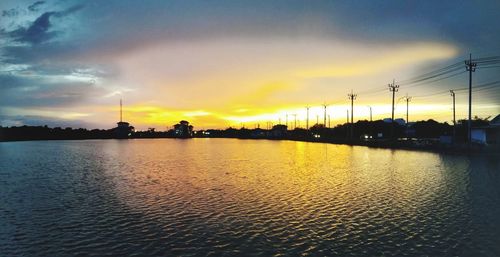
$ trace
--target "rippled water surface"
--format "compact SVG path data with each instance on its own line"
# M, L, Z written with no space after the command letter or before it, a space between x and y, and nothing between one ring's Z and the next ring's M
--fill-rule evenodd
M220 139L156 140L41 141L0 143L0 256L148 256L208 256L262 255L269 256L291 255L390 256L420 255L441 256L500 256L500 162L498 156L457 156L432 153L286 141Z

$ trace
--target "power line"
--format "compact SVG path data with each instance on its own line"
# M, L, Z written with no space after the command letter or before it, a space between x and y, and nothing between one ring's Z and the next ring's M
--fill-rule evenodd
M481 69L486 69L495 68L499 68L500 66L500 65L495 65L493 66L480 66L476 68Z
M500 89L498 86L499 85L492 85L492 86L481 88L474 90L472 91L475 92L479 92L489 90L496 89Z
M415 76L411 78L399 81L397 81L401 84L406 84L413 83L416 81L426 78L432 77L437 75L440 74L448 72L451 70L455 71L459 67L461 67L462 63L461 61L452 64L445 67L434 70L420 75Z
M427 85L436 82L453 77L460 75L466 72L466 71L461 70L461 71L456 72L444 77L438 78L432 79L434 80L426 81L421 81L417 83L413 84L414 83L404 84L407 87L405 88L411 87L415 87L423 85Z
M441 76L447 75L447 74L455 72L463 69L463 68L459 66L457 67L453 67L455 68L451 69L438 73L427 76L421 78L409 80L410 81L400 82L400 85L409 85L418 83L426 81L432 79L437 78Z
M477 89L486 88L484 87L490 88L488 87L494 88L500 85L500 80L496 81L481 84L474 87L473 91L477 91ZM450 91L448 90L444 90L446 91L440 91L440 92L422 95L413 96L413 97L418 98L423 98L438 95L446 94ZM468 89L468 87L462 87L464 88L460 88L452 89L455 91L463 91Z
M462 74L466 72L462 70L463 63L460 61L438 69L404 80L399 81L399 85L415 87L423 84L427 84L437 82L446 79L454 77ZM478 68L495 68L500 67L499 65L492 66L488 66L493 64L500 63L500 56L491 56L487 57L472 59L471 60L477 64ZM374 88L369 90L362 91L358 92L365 95L377 94L386 91L383 89L378 89Z
M458 76L466 72L467 71L462 70L462 62L457 62L450 65L416 76L412 78L400 81L399 85L403 85L407 87L415 87L429 84L444 80L450 78ZM500 63L500 56L490 56L492 57L487 57L472 59L475 62L479 62L479 68L493 68L500 67L499 65L489 66L495 63ZM385 89L379 89L376 88L358 92L364 95L372 95L384 93ZM338 101L330 104L338 104L344 101ZM430 94L425 96L425 97L436 95L434 94ZM447 93L449 91L445 91L439 94ZM424 96L415 96L418 97L424 97Z

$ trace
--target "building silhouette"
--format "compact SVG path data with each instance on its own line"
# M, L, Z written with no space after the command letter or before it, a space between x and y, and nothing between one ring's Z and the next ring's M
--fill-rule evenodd
M114 130L115 134L115 138L122 139L130 138L135 129L133 126L129 126L131 125L127 122L124 122L122 118L123 118L122 107L122 99L120 99L120 120L117 124L117 126Z
M183 120L176 124L174 126L174 131L175 137L182 138L189 138L193 137L193 126L188 124L190 122Z
M489 124L475 127L476 128L472 128L471 135L472 142L475 143L484 145L493 144L497 144L497 146L500 142L500 114L499 114L490 121Z

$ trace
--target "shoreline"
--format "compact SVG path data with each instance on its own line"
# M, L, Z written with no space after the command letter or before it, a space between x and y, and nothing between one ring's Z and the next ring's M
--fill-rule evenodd
M421 151L439 153L454 154L467 155L471 154L492 155L500 155L500 147L489 145L484 146L480 145L474 145L470 147L464 144L456 145L435 144L431 145L416 145L413 140L400 140L396 141L388 140L350 140L342 139L294 138L290 137L278 138L265 138L243 137L217 137L196 137L188 138L166 137L135 137L126 139L110 138L75 138L39 139L26 139L4 140L0 140L0 143L7 142L47 141L72 141L101 140L113 140L156 139L176 139L187 140L197 138L212 138L227 139L250 140L290 141L344 145L353 146L362 146L372 148L385 149L404 150Z

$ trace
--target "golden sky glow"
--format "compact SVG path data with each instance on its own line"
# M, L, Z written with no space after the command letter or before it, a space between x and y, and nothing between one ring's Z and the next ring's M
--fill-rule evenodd
M87 127L110 128L117 124L119 99L124 98L124 119L139 129L156 128L161 131L184 119L189 121L197 128L252 127L281 122L297 120L304 128L306 116L305 106L311 106L310 124L324 120L322 104L327 104L332 125L344 122L349 104L347 94L352 91L358 94L355 104L354 120L368 119L371 105L374 119L390 117L391 96L386 85L394 80L401 81L463 60L469 50L455 26L434 16L420 17L426 14L407 9L406 5L394 7L407 12L397 16L396 22L369 15L379 7L368 2L354 8L340 4L321 4L306 8L300 3L289 3L271 12L259 5L251 7L260 11L250 12L247 3L238 3L225 9L206 10L204 5L185 6L181 1L167 8L158 3L151 6L136 6L133 2L121 11L127 14L115 15L115 6L99 3L100 9L88 3L76 7L69 4L46 5L47 10L9 18L9 22L0 25L6 36L0 43L9 47L0 47L0 81L7 86L0 97L0 125L20 125L34 117L41 122L52 119L58 124L83 124ZM406 94L413 96L410 106L410 120L433 119L450 122L451 118L451 98L447 94L428 97L424 95L467 86L466 73L452 79L415 86L401 86L397 94L396 117L405 117L406 108L400 98ZM496 96L484 92L474 95L473 114L481 116L496 115L500 110ZM457 94L457 115L459 119L466 117L466 93L462 91ZM474 73L474 84L495 80L494 72L487 74L482 71ZM5 1L3 9L19 8L17 1ZM480 54L491 55L493 50L479 44ZM489 13L486 8L479 18L496 18L496 13ZM144 12L147 19L138 19L134 12ZM180 8L178 13L162 12L175 7ZM367 7L362 16L350 14ZM440 25L430 26L419 20ZM489 30L482 35L492 35Z
M457 57L456 47L447 44L427 42L399 45L364 45L350 42L322 41L308 41L292 42L266 39L261 42L236 41L220 42L199 42L191 44L158 44L112 57L123 75L116 81L102 82L114 84L118 92L103 98L101 107L95 106L87 111L76 106L70 111L92 116L92 120L112 126L118 115L118 98L124 97L124 118L141 130L151 126L162 130L182 119L190 120L197 128L221 128L244 125L248 127L259 125L264 128L267 122L285 123L287 113L291 125L296 113L299 125L305 127L306 113L305 106L310 106L310 124L315 124L318 115L322 124L324 113L321 104L328 103L327 112L331 119L332 125L345 122L348 105L347 94L351 88L356 92L379 88L383 90L395 74L412 75L415 67L429 62ZM390 116L390 95L388 91L377 95L359 95L355 107L355 119L369 119L368 105L372 106L374 120ZM449 103L420 103L416 98L411 104L411 118L416 119L431 117L440 120L448 120ZM401 101L396 108L397 116L401 118L406 110ZM398 97L405 95L402 87Z
M62 118L89 117L95 122L112 127L118 116L118 98L124 98L124 119L140 129L154 127L161 130L183 119L190 121L198 128L224 128L230 126L265 127L268 121L276 124L280 121L285 124L287 113L290 127L297 113L298 126L305 127L306 113L305 106L310 106L310 125L315 124L317 117L322 124L324 112L321 104L328 103L327 112L333 125L345 122L346 110L350 108L347 98L351 88L356 92L379 88L383 90L395 74L412 75L415 67L429 62L457 57L456 47L447 44L427 42L399 45L363 45L358 43L329 41L308 41L292 42L266 39L261 42L236 41L220 42L201 42L190 44L160 44L142 48L112 57L122 74L117 80L100 82L116 87L116 93L104 96L100 101L100 105L89 107L74 106L62 111L53 110L37 111L47 115L57 115ZM375 95L359 95L355 105L355 120L369 118L368 106L372 106L374 119L390 117L390 95L388 91ZM450 100L445 98L443 102L428 103L415 100L411 103L411 119L426 119L449 120ZM396 109L397 117L404 117L405 109L403 102L399 102ZM401 87L398 97L404 96L405 90Z

